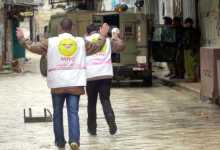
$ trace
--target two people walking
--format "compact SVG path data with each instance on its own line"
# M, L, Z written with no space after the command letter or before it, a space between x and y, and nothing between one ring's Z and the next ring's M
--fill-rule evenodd
M123 50L124 49L124 45L122 41L119 37L114 39L115 40L110 40L107 36L109 30L109 26L105 23L100 27L98 32L99 36L96 38L95 42L85 39L81 37L77 37L72 35L73 28L73 24L70 19L64 18L60 23L61 32L58 36L54 37L35 43L29 40L24 38L24 33L19 27L17 30L17 37L25 48L34 53L42 55L46 54L48 59L47 82L48 86L51 90L52 101L53 105L53 126L54 130L55 142L56 146L60 149L65 148L66 141L64 136L63 117L63 110L64 102L66 101L68 120L69 144L72 150L78 150L80 145L80 133L79 114L78 116L79 108L79 103L81 95L85 94L84 88L87 83L87 67L90 61L88 61L86 57L90 55L91 56L98 52L103 53L103 56L110 57L111 47L118 47L118 49ZM110 82L111 78L107 78L107 80L109 83L107 84L109 89L103 92L105 96L101 99L105 102L105 107L103 104L103 109L109 111L104 111L107 116L113 116L113 110L109 110L110 104L109 95L110 87ZM114 117L106 117L111 119L107 119L107 121L110 127L110 131L114 130L113 134L117 132L117 128ZM110 63L111 65L111 60L107 58L108 64L106 61L106 59L100 59L100 64L107 64L111 73ZM94 71L94 79L98 79L97 83L98 82L106 79L106 78L99 78L99 74L96 78L96 74ZM91 64L94 64L94 68L100 68L93 63L93 59L91 59ZM94 61L99 56L97 53L94 57ZM91 127L88 123L88 131L90 132ZM94 87L94 92L98 89L100 87ZM91 101L89 97L89 103L96 103ZM92 130L95 131L96 127L92 128ZM93 111L94 115L96 110L95 111L93 107ZM102 66L103 69L107 66ZM106 82L103 82L105 87ZM109 120L112 122L109 124ZM88 114L90 113L88 110ZM89 111L89 104L88 109Z

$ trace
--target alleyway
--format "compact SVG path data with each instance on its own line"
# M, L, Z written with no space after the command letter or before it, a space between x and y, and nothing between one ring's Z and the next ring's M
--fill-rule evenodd
M158 85L151 88L120 88L112 90L112 96L113 106L115 110L119 130L118 134L114 136L110 136L103 115L100 105L98 111L98 133L97 137L92 137L87 133L86 120L86 104L87 106L86 96L82 96L80 104L81 141L81 150L170 150L220 150L220 108L216 106L199 102L198 96L184 91L179 91ZM27 64L25 70L25 74L0 75L0 139L0 150L55 150L53 140L52 123L24 124L23 117L23 109L32 107L34 116L43 115L43 108L48 108L52 111L50 96L44 80L39 73L37 61L40 57L32 56L31 64ZM65 118L65 128L67 134L67 123Z

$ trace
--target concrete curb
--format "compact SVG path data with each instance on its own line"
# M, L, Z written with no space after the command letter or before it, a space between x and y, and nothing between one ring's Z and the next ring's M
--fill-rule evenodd
M200 89L196 89L189 86L187 86L183 84L180 83L182 82L178 82L163 78L153 76L155 77L153 78L155 78L162 82L163 85L171 88L175 87L182 88L183 89L194 93L200 95Z
M2 71L0 71L0 75L3 74L3 75L6 74L12 74L13 72L14 71L10 71L6 70L7 71L4 70Z

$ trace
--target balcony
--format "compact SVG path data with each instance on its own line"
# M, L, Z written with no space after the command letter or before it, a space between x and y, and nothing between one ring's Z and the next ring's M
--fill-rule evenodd
M12 5L21 5L34 6L38 6L43 5L43 0L3 0L5 4Z

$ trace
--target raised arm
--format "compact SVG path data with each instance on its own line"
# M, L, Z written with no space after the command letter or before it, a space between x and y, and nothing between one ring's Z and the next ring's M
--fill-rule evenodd
M124 41L120 38L120 33L118 30L118 33L114 33L113 31L112 36L111 43L112 51L117 53L118 52L123 52L126 48Z
M104 45L106 41L106 39L109 29L109 25L106 23L104 23L100 28L100 36L96 42L95 43L88 41L86 41L86 47L87 55L91 55L95 53L99 52Z
M24 34L22 30L23 29L17 28L16 35L18 39L24 48L25 48L31 52L41 55L43 55L47 53L48 45L48 40L46 39L39 42L37 42L35 43L28 39L25 39Z

